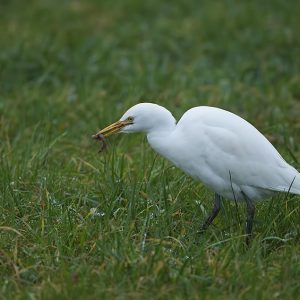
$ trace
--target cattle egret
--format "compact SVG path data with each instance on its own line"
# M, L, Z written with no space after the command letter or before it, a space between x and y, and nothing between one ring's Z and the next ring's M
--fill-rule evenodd
M151 147L156 151L190 176L199 181L215 192L215 197L213 210L202 226L202 230L206 229L216 217L220 209L221 199L242 200L246 203L247 212L246 225L246 240L248 244L252 231L252 227L255 210L254 200L266 199L276 192L283 192L295 194L300 194L300 175L296 169L287 163L268 140L253 126L242 118L232 113L219 108L204 106L196 107L189 110L184 114L177 124L175 119L171 113L163 107L152 103L140 103L130 108L120 120L103 129L93 136L94 138L107 137L114 133L121 132L125 133L144 132Z

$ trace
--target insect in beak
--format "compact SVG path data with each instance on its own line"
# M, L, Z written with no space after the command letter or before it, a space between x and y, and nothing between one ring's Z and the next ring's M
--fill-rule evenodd
M101 130L96 134L91 137L102 142L102 146L99 151L100 152L101 152L106 149L107 145L105 138L113 134L120 132L120 130L126 126L127 125L132 124L132 122L131 122L127 120L123 121L118 121L108 126Z

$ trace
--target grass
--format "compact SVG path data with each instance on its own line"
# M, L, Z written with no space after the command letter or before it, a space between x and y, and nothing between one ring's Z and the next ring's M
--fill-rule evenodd
M299 197L280 195L258 205L252 245L247 250L243 243L244 206L225 201L214 226L201 236L196 233L212 205L212 193L156 155L149 147L143 135L119 136L111 139L108 153L97 155L98 146L90 138L98 129L119 118L126 109L140 101L155 101L169 108L178 119L187 108L199 105L212 105L228 109L248 119L270 139L287 161L299 169L300 147L299 131L300 93L300 37L299 1L175 1L168 3L157 1L95 1L38 0L22 1L1 1L0 18L0 222L0 299L220 299L297 299L300 291L300 250Z

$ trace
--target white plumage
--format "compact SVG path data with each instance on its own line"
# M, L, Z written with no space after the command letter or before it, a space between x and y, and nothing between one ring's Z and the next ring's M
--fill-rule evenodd
M192 108L185 113L177 124L171 113L161 106L150 103L140 103L129 109L119 121L99 132L105 136L118 131L127 133L132 132L145 132L149 143L153 149L166 158L183 171L197 180L201 181L218 195L228 199L246 200L248 211L248 221L251 222L248 234L250 234L252 226L251 213L253 219L254 211L252 200L264 199L276 192L288 192L300 195L300 175L297 170L287 163L268 140L253 126L245 120L235 114L218 108L203 106ZM216 216L210 216L211 220L207 219L206 228ZM215 203L215 210L219 211L218 197Z

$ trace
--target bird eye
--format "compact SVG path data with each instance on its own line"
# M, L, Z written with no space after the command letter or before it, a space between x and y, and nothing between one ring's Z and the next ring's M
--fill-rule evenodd
M129 117L128 116L127 121L132 122L133 122L134 118L133 117Z

